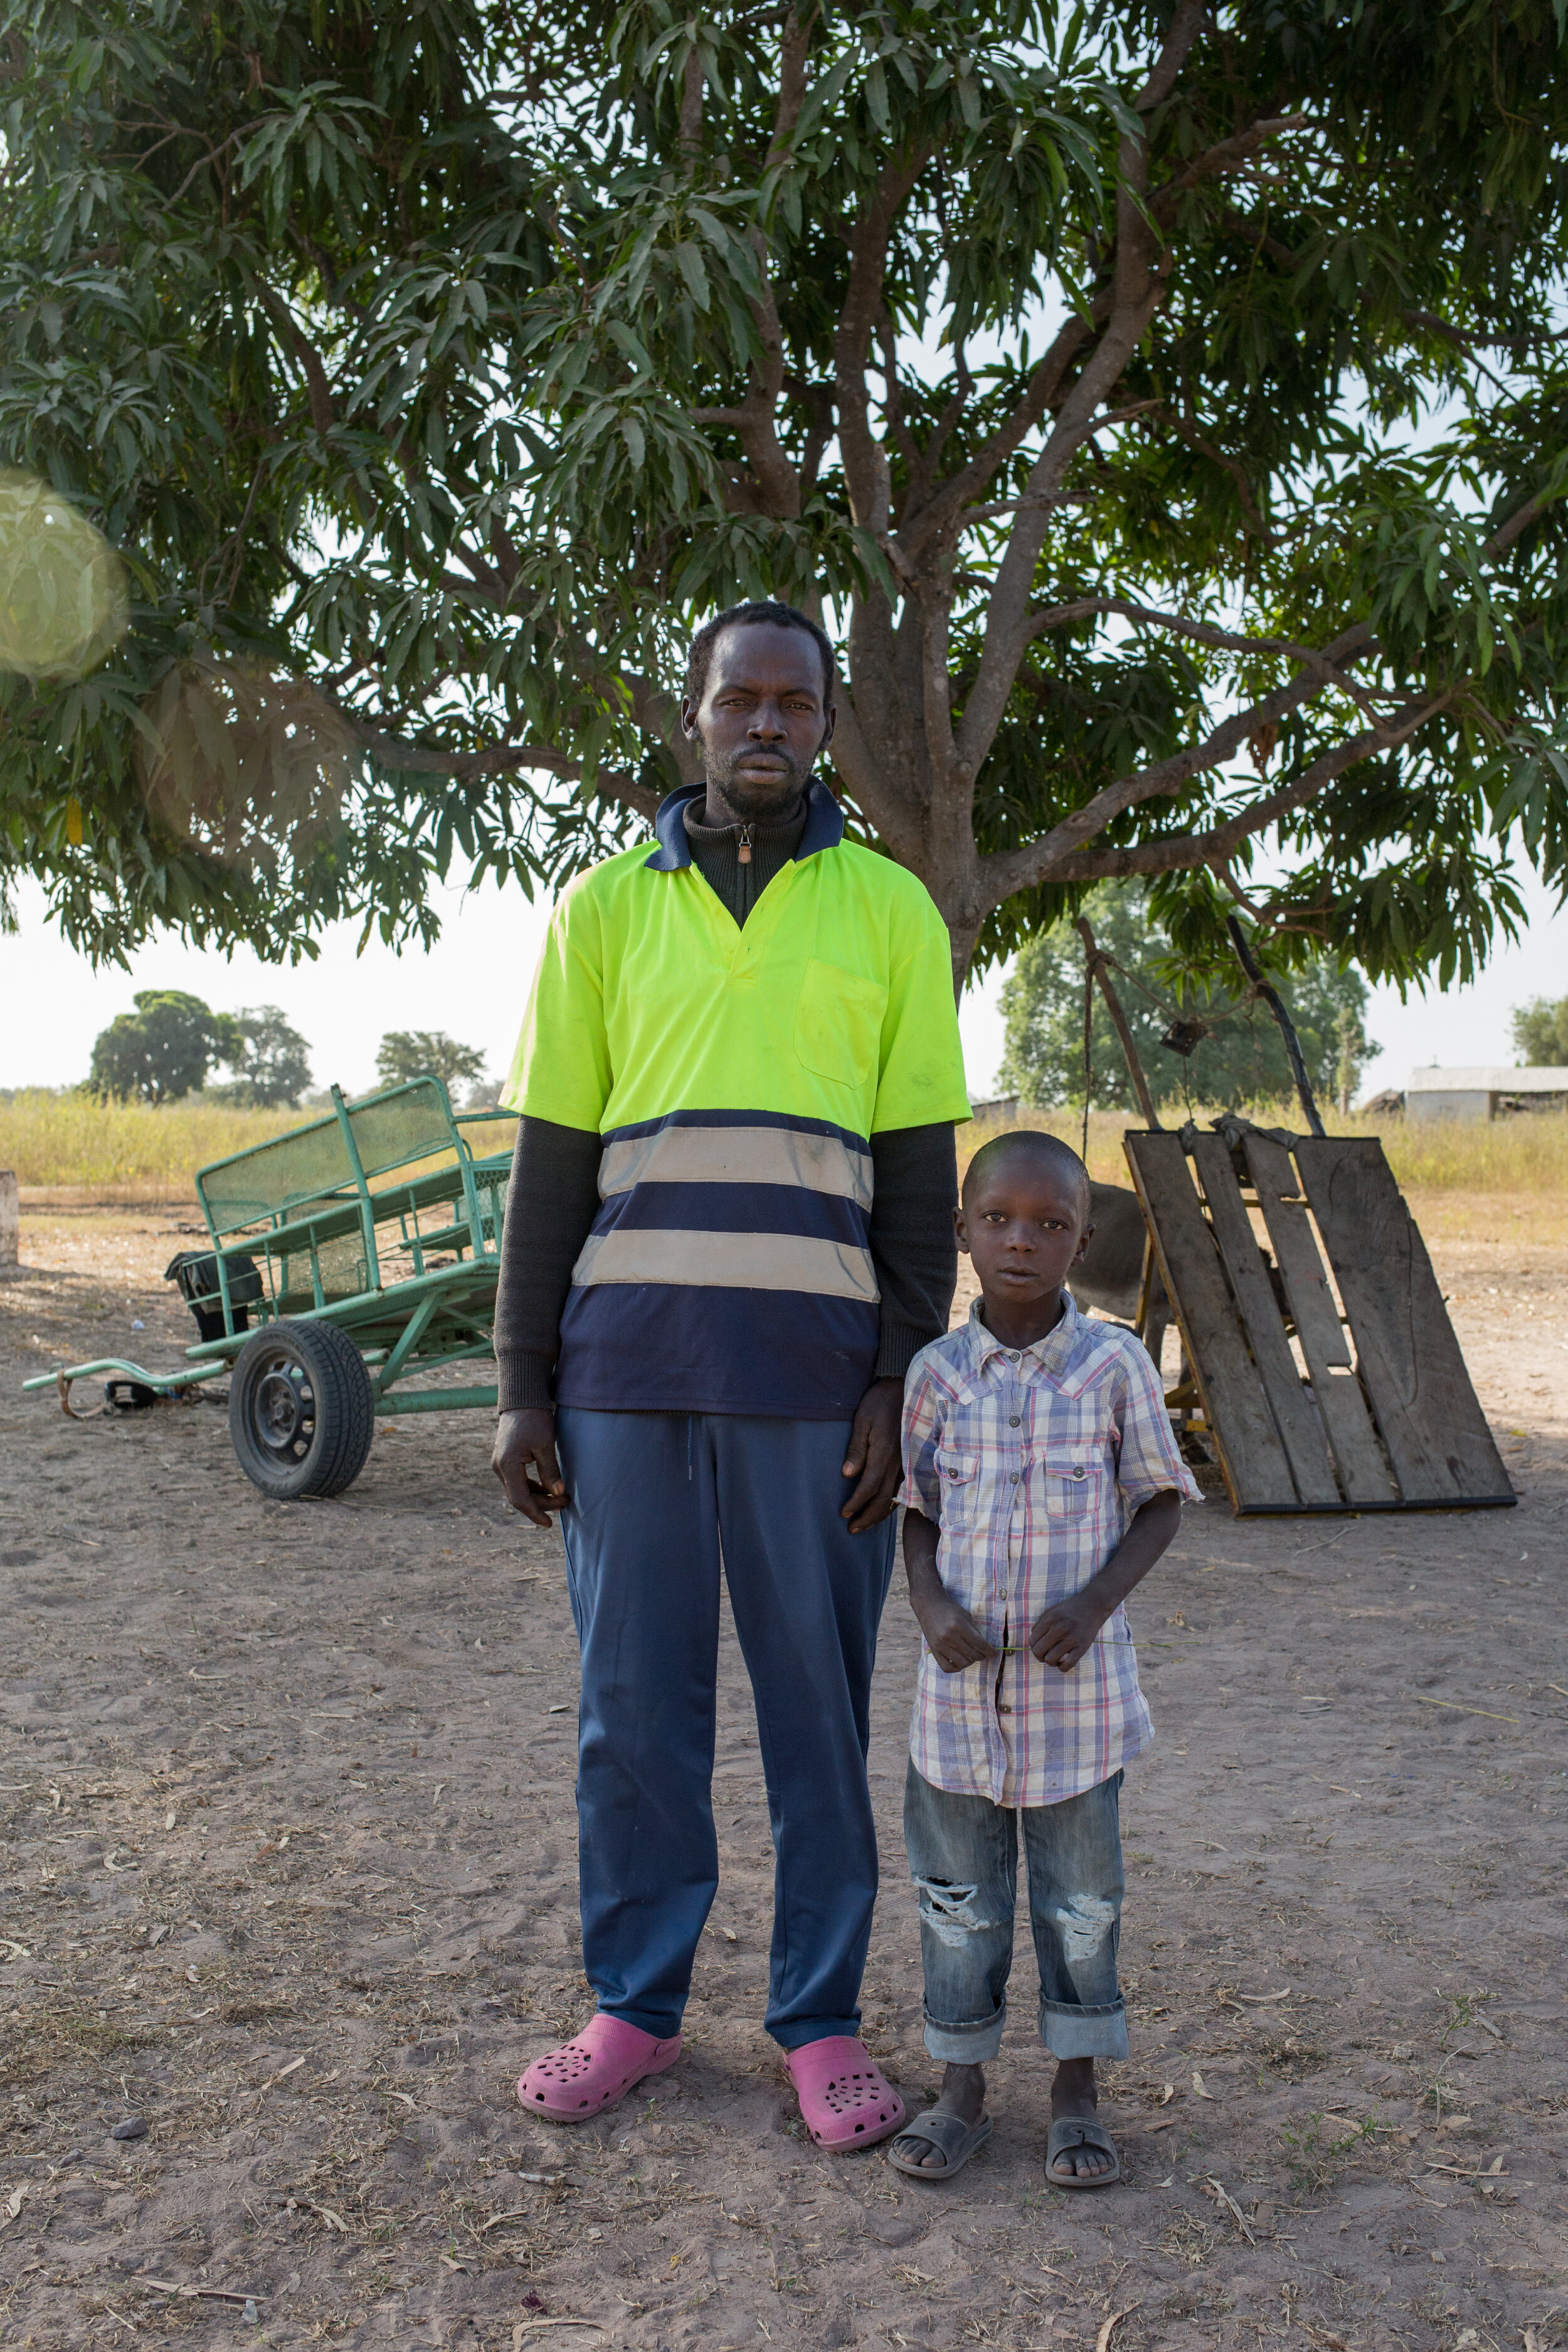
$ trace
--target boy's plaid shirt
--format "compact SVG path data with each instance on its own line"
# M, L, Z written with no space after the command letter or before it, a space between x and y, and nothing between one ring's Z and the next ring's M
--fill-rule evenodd
M907 1373L903 1423L904 1501L941 1527L937 1566L943 1584L1004 1655L947 1675L923 1644L911 1727L911 1756L921 1777L940 1788L1014 1807L1056 1803L1106 1780L1153 1738L1124 1610L1117 1608L1079 1664L1066 1676L1027 1652L1028 1629L1048 1602L1078 1592L1112 1556L1138 1507L1164 1488L1202 1499L1175 1446L1161 1383L1146 1350L1126 1329L1087 1318L1064 1293L1064 1316L1045 1339L1008 1350L983 1325L977 1301L967 1324L922 1349Z

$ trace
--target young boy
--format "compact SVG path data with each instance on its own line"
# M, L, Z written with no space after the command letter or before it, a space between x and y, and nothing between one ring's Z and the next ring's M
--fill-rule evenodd
M918 2179L950 2179L990 2134L983 2066L1000 2053L1013 1946L1019 1814L1027 1858L1031 1922L1040 1973L1039 2032L1057 2061L1046 2161L1047 2180L1069 2190L1105 2188L1121 2177L1119 2155L1096 2116L1095 2060L1129 2054L1116 1961L1123 1882L1117 1811L1123 1767L1153 1736L1121 1603L1173 1540L1183 1497L1199 1498L1173 1441L1156 1369L1130 1332L1084 1318L1063 1285L1089 1237L1088 1171L1069 1147L1042 1131L1018 1131L986 1143L970 1164L954 1224L983 1288L967 1326L925 1347L909 1369L904 1413L904 1549L911 1604L924 1636L906 1790L905 1838L921 1907L926 2048L947 2063L940 2099L891 2142L890 2161Z

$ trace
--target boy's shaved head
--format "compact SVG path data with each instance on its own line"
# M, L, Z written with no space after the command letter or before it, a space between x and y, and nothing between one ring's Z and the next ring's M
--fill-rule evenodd
M1083 1160L1064 1141L1047 1131L1037 1129L1014 1130L985 1142L971 1160L962 1187L962 1202L966 1208L975 1181L998 1171L1005 1160L1030 1157L1071 1189L1077 1202L1081 1223L1088 1223L1090 1206L1089 1177Z

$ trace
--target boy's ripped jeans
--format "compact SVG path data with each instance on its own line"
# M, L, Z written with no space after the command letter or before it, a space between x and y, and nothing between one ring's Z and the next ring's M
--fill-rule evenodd
M906 1783L905 1835L910 1871L919 1893L925 1993L925 2045L931 2055L946 2063L983 2063L998 2056L1005 2019L1017 1887L1018 1813L982 1797L943 1791L926 1781L910 1761ZM1040 1973L1039 2032L1046 2047L1058 2058L1124 2059L1130 2054L1124 2004L1118 1984L1117 1957L1123 1879L1119 1825L1121 1771L1096 1787L1058 1803L1022 1809L1031 1923Z

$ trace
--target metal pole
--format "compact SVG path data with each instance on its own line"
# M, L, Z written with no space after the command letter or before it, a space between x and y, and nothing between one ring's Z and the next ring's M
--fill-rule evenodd
M358 1197L362 1232L367 1255L365 1291L379 1291L383 1287L375 1237L374 1208L348 1108L341 1088L335 1082L330 1090ZM315 1239L312 1233L311 1252L313 1280L318 1295L318 1307L323 1302L321 1293Z
M1242 968L1271 1011L1283 1038L1298 1096L1313 1136L1325 1138L1327 1131L1319 1114L1296 1032L1279 992L1266 981L1236 916L1227 917L1227 929Z
M1098 948L1089 919L1079 916L1077 927L1086 944L1089 975L1098 982L1122 1047L1133 1087L1148 1127L1154 1131L1163 1131L1126 1018L1110 982L1107 967L1109 960Z

